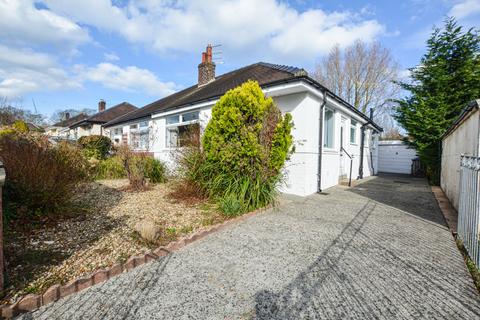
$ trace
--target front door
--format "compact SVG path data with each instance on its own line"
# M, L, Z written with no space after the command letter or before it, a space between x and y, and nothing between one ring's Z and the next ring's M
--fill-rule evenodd
M345 167L346 156L344 152L345 144L346 137L345 136L346 131L347 133L347 129L346 122L347 124L346 118L342 117L341 121L340 134L340 145L339 156L339 179L341 180L347 178L346 165Z

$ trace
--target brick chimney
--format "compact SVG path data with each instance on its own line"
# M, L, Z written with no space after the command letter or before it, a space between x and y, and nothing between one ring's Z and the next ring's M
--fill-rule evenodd
M214 80L215 78L215 63L213 63L212 58L212 47L210 43L206 48L206 52L202 52L202 61L198 66L198 86L201 86L206 84Z
M98 112L100 112L105 111L106 107L106 102L102 99L101 99L98 104Z

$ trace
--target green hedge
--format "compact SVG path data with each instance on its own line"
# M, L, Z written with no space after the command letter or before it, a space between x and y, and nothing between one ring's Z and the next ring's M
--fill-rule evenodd
M77 142L83 150L86 157L88 158L105 159L111 150L112 148L112 144L111 140L107 137L100 135L92 135L88 136L84 136L79 138Z

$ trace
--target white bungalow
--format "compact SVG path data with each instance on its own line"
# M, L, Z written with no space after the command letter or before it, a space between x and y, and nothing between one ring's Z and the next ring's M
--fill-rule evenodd
M198 67L198 83L188 88L161 99L107 123L105 127L110 130L112 140L118 143L129 143L135 150L153 153L153 157L172 163L172 150L182 146L188 128L195 124L202 131L210 119L212 107L225 92L251 79L258 82L267 96L271 96L282 111L291 113L295 126L293 132L295 152L286 166L287 178L286 185L282 192L304 196L329 188L350 177L357 180L377 173L378 135L382 129L368 117L308 76L305 70L294 67L270 64L262 62L247 66L219 76L215 77L215 65L212 61L211 46L202 55L202 62Z

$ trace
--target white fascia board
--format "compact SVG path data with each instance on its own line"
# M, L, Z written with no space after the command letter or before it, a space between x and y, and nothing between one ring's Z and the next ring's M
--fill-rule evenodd
M217 103L219 99L214 99L216 100L212 100L205 102L196 104L185 107L164 112L156 113L157 114L152 114L152 119L167 116L173 114L181 113L187 111L189 111L209 106L212 106Z

